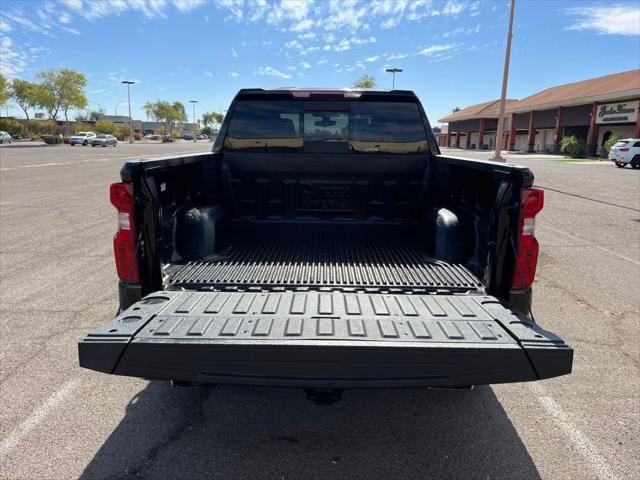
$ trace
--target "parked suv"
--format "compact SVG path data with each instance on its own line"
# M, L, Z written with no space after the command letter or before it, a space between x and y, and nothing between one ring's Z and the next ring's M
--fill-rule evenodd
M93 132L79 132L69 138L69 143L72 147L77 144L81 144L85 146L89 144L97 135Z
M610 150L608 158L615 163L617 167L622 168L629 164L635 169L640 168L640 139L634 138L620 139Z

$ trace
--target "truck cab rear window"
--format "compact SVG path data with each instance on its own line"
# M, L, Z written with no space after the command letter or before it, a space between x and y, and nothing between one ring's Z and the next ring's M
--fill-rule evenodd
M305 110L303 101L241 100L235 104L224 143L225 149L237 151L289 151L321 153L334 153L340 151L356 153L392 153L403 154L424 152L429 149L423 122L416 103L352 101L348 109L336 111L316 109Z

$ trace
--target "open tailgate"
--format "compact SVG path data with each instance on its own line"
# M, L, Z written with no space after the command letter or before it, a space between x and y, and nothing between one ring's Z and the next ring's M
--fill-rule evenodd
M320 292L194 292L162 291L149 295L79 342L79 358L81 367L113 374L188 382L343 388L413 386L457 386L537 380L571 373L573 351L561 338L543 329L492 296L482 295L423 295Z

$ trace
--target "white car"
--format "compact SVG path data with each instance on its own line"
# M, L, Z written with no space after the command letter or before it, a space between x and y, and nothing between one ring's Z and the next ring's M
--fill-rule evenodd
M78 132L69 138L69 143L72 147L76 144L81 144L85 146L89 144L97 135L93 132Z
M640 168L640 139L634 138L629 138L625 139L622 139L615 143L611 149L610 149L608 158L615 163L617 167L622 168L629 164L635 169Z
M4 131L0 131L0 144L11 143L12 143L12 138L10 134Z

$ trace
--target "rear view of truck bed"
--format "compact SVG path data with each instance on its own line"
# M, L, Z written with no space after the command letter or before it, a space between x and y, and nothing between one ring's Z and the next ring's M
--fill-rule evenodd
M114 241L120 292L120 312L112 322L95 330L79 343L80 365L100 372L190 383L266 385L332 389L363 387L464 387L477 384L529 381L570 373L573 351L562 339L536 325L529 313L538 249L534 234L535 216L543 206L543 192L533 187L532 173L522 166L440 157L425 115L413 92L272 91L246 90L235 99L211 153L128 162L121 171L122 182L111 185L111 201L118 211L119 229Z

